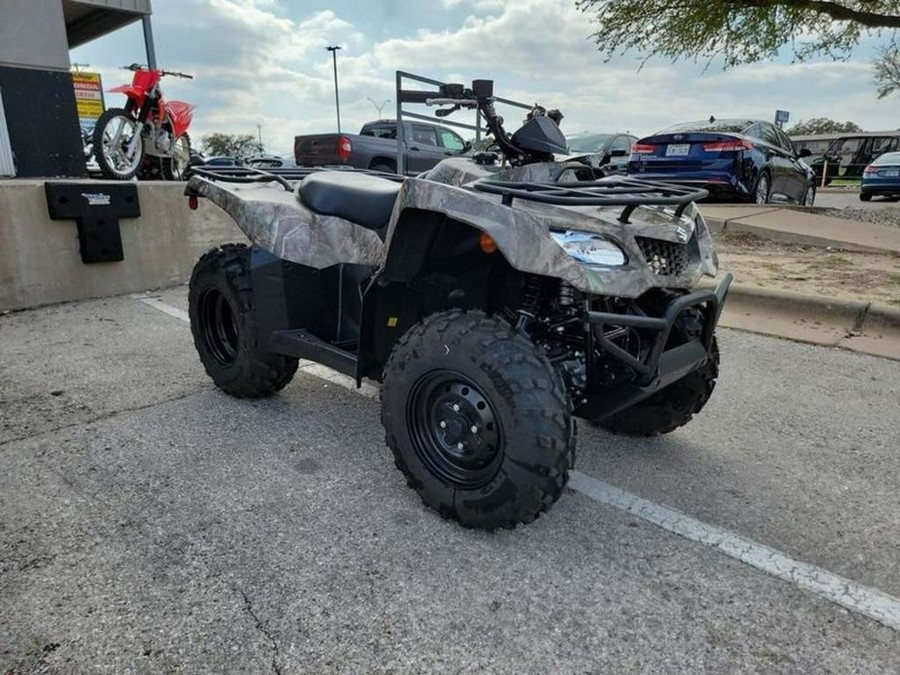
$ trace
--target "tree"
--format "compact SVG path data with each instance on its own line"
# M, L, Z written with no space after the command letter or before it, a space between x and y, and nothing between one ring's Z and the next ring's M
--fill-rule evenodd
M853 133L863 131L861 127L850 121L841 123L824 117L812 118L806 121L801 121L786 131L787 135L795 135L799 136L806 135L831 134L842 133Z
M235 134L215 133L201 137L201 145L205 154L213 156L227 156L240 158L262 152L263 148L254 136L250 134L239 135Z
M865 33L870 32L887 37L887 44L874 64L879 98L900 90L900 53L897 40L900 29L900 0L576 0L577 8L596 15L594 38L600 51L609 58L630 50L677 60L683 58L711 60L722 56L726 68L774 57L787 46L799 61L822 55L837 59L847 59Z
M875 80L877 96L880 99L900 90L900 50L896 48L885 48L879 51L879 57L875 62Z

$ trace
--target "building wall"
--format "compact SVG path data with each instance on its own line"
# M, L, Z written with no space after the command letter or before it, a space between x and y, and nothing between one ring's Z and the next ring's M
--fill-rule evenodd
M60 0L1 0L0 5L0 66L69 72L70 64L66 32L62 4ZM9 99L5 96L5 103L9 106Z
M70 71L70 63L62 0L1 0L0 5L0 84L5 110L5 121L18 177L84 176L86 171Z
M0 90L2 94L9 138L18 177L31 177L84 176L86 172L81 135L71 74L67 69L63 71L13 68L0 65Z

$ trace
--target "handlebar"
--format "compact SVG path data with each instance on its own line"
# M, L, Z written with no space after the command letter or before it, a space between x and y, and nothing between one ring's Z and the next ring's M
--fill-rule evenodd
M454 105L460 107L464 107L473 108L479 105L479 99L467 99L445 98L430 98L425 100L425 104L429 106L436 105Z
M193 79L193 76L184 73L172 71L159 70L160 76L172 76L187 79ZM146 65L135 63L125 66L120 68L134 72L146 70L151 70Z

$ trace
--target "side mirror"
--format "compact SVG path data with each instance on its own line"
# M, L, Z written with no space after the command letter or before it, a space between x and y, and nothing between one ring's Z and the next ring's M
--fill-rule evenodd
M619 149L614 149L616 150L612 150L609 154L610 157L623 157L628 155L629 153L627 151Z
M808 148L804 148L799 151L798 156L799 158L803 158L811 156L812 154L811 150Z
M472 150L473 148L473 144L469 141L465 141L464 144L463 148L463 152L468 152Z

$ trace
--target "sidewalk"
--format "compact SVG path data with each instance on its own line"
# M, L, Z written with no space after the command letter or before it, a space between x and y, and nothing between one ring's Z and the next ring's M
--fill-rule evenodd
M804 212L799 209L775 205L740 205L700 204L700 210L713 233L748 233L776 241L860 251L892 252L900 255L900 228Z
M896 359L900 359L900 308L882 304L798 293L788 288L775 289L743 284L739 278L732 287L722 318L723 326ZM900 254L900 228L828 216L777 205L735 205L701 204L700 209L714 235L724 233L749 233L772 241L853 251Z

